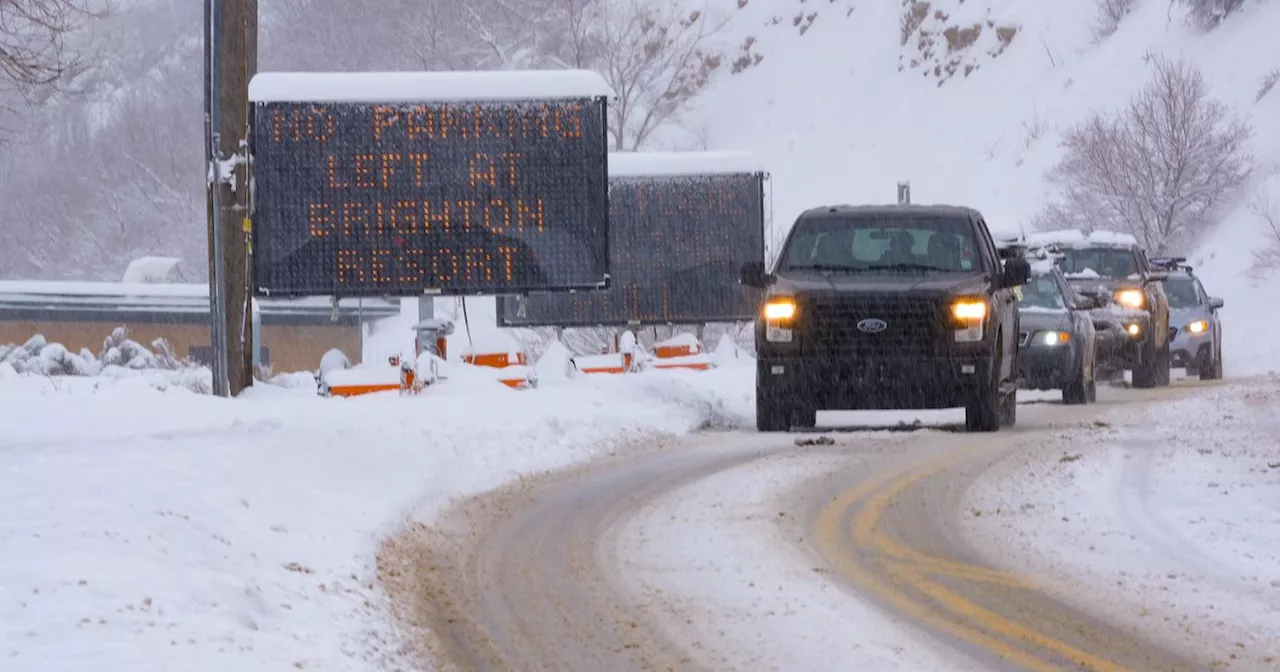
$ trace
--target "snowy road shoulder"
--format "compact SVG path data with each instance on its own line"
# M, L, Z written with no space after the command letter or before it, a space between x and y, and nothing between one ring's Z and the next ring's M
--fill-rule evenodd
M323 670L416 669L414 661L404 660L385 597L376 582L376 544L411 517L427 521L452 498L480 492L517 477L591 460L641 440L711 427L738 426L749 420L753 367L563 382L536 390L514 391L492 382L482 386L445 385L417 398L388 394L343 400L318 398L313 391L262 387L232 402L139 378L126 380L0 375L0 408L23 421L0 435L0 587L0 668L7 672L79 670Z
M989 562L1018 573L1043 577L1049 590L1061 599L1085 607L1106 603L1117 626L1139 628L1177 647L1217 646L1212 653L1225 669L1260 670L1280 667L1280 477L1280 379L1271 377L1228 383L1167 403L1112 413L1082 437L1079 431L1064 431L1039 449L1010 456L984 475L968 492L963 519L966 536Z
M919 634L893 623L874 607L856 599L825 577L796 537L805 533L781 520L788 515L786 502L798 485L862 457L870 461L900 447L913 436L875 434L838 440L835 446L764 458L713 475L645 507L619 531L613 552L620 560L620 575L640 601L669 617L664 620L678 629L665 634L688 650L702 653L700 662L714 669L788 670L829 668L834 660L849 669L902 670L962 670L961 661L951 652L938 653L921 643Z

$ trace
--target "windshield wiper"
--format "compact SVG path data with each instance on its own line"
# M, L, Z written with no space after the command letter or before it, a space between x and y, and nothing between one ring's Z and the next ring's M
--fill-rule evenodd
M860 267L855 267L842 265L820 264L812 264L814 265L794 266L790 266L785 270L792 271L817 271L840 272L859 272L867 269Z
M897 271L895 270L908 271L941 272L954 272L953 270L925 264L911 263L899 263L872 267L870 270L874 270L879 271L883 270L888 271Z

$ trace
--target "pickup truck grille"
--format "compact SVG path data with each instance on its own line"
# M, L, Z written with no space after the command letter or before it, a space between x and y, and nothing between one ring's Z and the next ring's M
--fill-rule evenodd
M900 296L886 297L846 297L810 298L802 302L800 324L802 348L806 354L823 356L886 357L930 356L944 352L953 338L945 304L935 299L905 299ZM878 333L869 333L858 329L858 323L868 319L884 321L886 327Z

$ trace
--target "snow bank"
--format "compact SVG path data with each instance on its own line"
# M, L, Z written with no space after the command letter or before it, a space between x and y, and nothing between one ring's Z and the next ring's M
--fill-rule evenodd
M95 669L277 670L289 669L367 670L397 656L397 640L385 617L386 604L375 583L375 545L411 515L429 519L449 498L488 489L524 473L556 468L598 456L628 441L701 429L751 426L750 369L650 373L634 376L583 377L568 384L515 392L486 379L483 387L452 380L413 398L392 393L347 399L320 399L311 386L258 385L239 400L227 400L173 388L163 392L137 379L65 378L0 373L0 406L11 419L0 434L0 508L8 514L0 535L0 666L8 672L81 670L89 659Z
M558 341L552 341L535 365L535 371L541 384L561 382L568 379L572 368L572 354L564 344Z
M1272 376L1201 391L1194 396L1164 404L1115 410L1094 426L1064 432L1041 450L1019 453L1002 462L970 489L964 507L966 533L988 560L1023 574L1046 578L1059 598L1082 605L1108 604L1114 621L1164 638L1173 647L1183 646L1188 626L1200 630L1194 640L1202 645L1217 641L1213 655L1243 669L1273 669L1280 656L1280 584L1275 571L1280 562L1280 420L1273 411L1280 402L1280 378Z

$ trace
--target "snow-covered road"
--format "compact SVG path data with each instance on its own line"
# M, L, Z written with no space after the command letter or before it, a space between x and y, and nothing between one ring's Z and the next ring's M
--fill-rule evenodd
M434 631L435 655L465 669L510 669L513 665L549 669L822 669L836 659L855 669L1051 669L1070 662L1094 670L1118 670L1153 665L1166 669L1201 669L1208 664L1200 631L1176 642L1112 617L1107 602L1071 600L1041 589L1046 577L987 563L959 530L968 485L1011 456L1034 453L1053 441L1090 441L1100 429L1179 407L1181 397L1203 398L1220 392L1186 382L1180 389L1146 391L1107 389L1097 407L1024 406L1018 430L979 439L940 431L854 433L812 445L795 445L797 437L735 433L695 436L648 456L532 480L474 499L449 512L441 529L419 528L392 543L383 554L408 617ZM1174 620L1179 614L1151 605L1150 614ZM1249 626L1228 616L1224 627Z
M1083 608L1104 603L1109 622L1145 633L1184 650L1198 650L1218 669L1272 671L1280 668L1280 414L1280 378L1270 377L1232 382L1170 403L1111 414L1087 434L1061 432L1036 450L1017 453L996 464L966 493L962 527L985 561L1013 572L1037 576L1054 596Z

